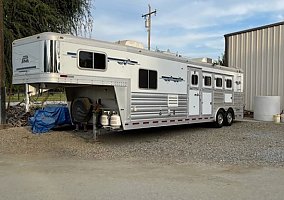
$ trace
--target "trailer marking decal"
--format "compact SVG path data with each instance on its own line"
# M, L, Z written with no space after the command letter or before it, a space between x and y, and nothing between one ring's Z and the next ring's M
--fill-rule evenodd
M73 52L67 52L67 55L76 56L77 56L77 53Z
M27 67L18 68L16 69L17 71L20 70L31 69L35 69L37 67L35 66L29 66Z
M126 64L133 65L138 65L140 64L136 61L135 61L128 59L124 59L116 58L108 57L108 61L116 61L118 64L123 65L128 65Z
M183 78L179 77L178 78L171 76L161 76L160 80L161 79L162 79L166 81L180 82L185 81Z

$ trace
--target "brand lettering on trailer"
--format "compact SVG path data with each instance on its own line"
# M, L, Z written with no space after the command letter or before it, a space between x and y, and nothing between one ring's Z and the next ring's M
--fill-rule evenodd
M162 79L166 81L170 81L169 82L171 81L176 82L180 82L185 81L183 78L179 77L178 78L171 76L163 76L159 79Z
M133 65L139 65L139 63L138 62L133 60L127 59L114 58L108 57L108 61L116 61L118 64L123 65L128 65L126 64Z
M27 55L26 55L22 57L22 62L20 63L29 63L29 59Z

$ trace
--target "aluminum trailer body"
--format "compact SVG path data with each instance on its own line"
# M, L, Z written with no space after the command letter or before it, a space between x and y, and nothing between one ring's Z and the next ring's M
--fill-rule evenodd
M117 129L124 130L205 122L216 122L217 126L231 125L232 119L243 118L243 74L240 70L206 63L195 62L183 57L160 52L156 52L124 45L77 37L69 35L54 33L43 33L33 36L13 41L13 84L28 84L38 88L48 88L65 87L67 100L70 104L77 98L84 97L95 103L96 99L101 99L104 111L110 111L107 113L116 113L121 123Z

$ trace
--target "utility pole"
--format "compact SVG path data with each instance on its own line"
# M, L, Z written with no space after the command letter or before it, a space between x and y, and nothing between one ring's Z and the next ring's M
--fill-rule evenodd
M148 34L148 50L150 50L150 44L151 38L150 40L151 34L151 15L154 14L155 14L156 17L156 11L157 13L156 8L153 12L151 9L150 3L148 6L149 8L149 12L146 14L142 15L142 16L145 20L145 28L147 28Z
M3 2L4 1L0 0L0 124L6 124L6 112L5 93L5 74L4 57L4 21L3 6Z

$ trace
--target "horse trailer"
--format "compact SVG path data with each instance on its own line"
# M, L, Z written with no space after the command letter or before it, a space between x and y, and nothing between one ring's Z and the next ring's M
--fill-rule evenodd
M231 125L234 119L243 119L243 102L244 98L243 87L243 74L240 70L212 64L193 61L185 57L165 52L144 50L139 43L133 41L112 43L77 37L70 35L55 33L43 33L13 41L13 84L27 84L40 89L53 89L59 87L65 87L67 101L70 108L71 118L76 122L84 122L93 123L92 116L94 103L100 100L102 105L102 114L97 122L102 124L101 128L109 128L115 130L125 130L208 122L215 122L216 126Z

